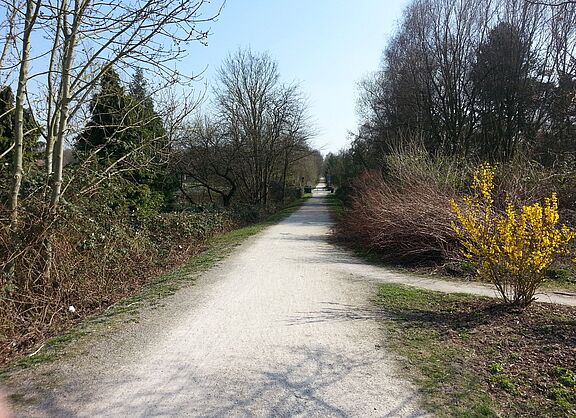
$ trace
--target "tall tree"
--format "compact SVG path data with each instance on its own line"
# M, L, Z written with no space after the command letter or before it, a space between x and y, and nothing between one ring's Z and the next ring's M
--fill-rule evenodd
M113 69L109 69L103 76L100 83L100 90L92 99L90 105L91 118L85 130L77 139L76 147L79 151L98 153L98 158L108 161L116 161L125 156L136 146L131 130L131 121L129 117L131 104L125 94L118 75Z
M256 54L249 50L239 50L226 59L219 71L218 84L216 88L216 109L219 121L224 127L227 136L239 153L239 165L235 168L241 187L241 191L249 203L267 206L270 186L275 181L285 159L285 151L295 142L305 143L309 136L309 126L303 117L305 106L304 101L296 86L281 84L277 64L268 54Z
M24 143L25 132L24 121L24 109L27 98L27 85L29 77L29 71L31 47L31 36L40 12L41 0L35 1L27 1L22 25L21 42L20 46L18 83L15 100L14 113L14 148L12 152L12 183L10 195L10 218L11 224L15 225L18 221L19 215L19 202L23 173Z
M11 153L15 146L15 131L14 127L15 123L14 117L15 112L14 95L10 86L0 87L0 159L6 167L10 166L13 160ZM39 131L31 111L26 108L23 110L24 124L23 164L29 163L36 157L35 152L38 145ZM2 175L8 175L10 170L7 168L2 171Z
M366 167L383 166L386 152L406 141L422 142L429 152L479 156L495 160L510 159L519 146L531 152L536 143L543 155L549 144L560 150L569 146L573 120L570 116L571 80L576 79L576 6L568 3L558 6L547 6L545 2L472 0L416 0L407 8L398 32L384 51L382 65L375 75L361 83L360 109L361 122L354 147Z
M478 45L484 37L486 22L489 18L490 2L483 0L476 2L465 0L452 1L446 0L420 0L412 3L406 10L400 30L385 49L381 68L372 79L368 79L361 84L361 97L362 121L360 137L367 149L386 152L395 147L407 137L422 141L431 152L468 153L476 122L474 113L475 91L470 74L470 68Z
M121 174L122 178L131 183L130 189L135 201L140 192L145 196L163 194L168 198L171 191L167 185L165 169L167 165L166 150L167 144L166 133L159 115L154 112L153 102L146 88L146 82L141 72L137 72L129 86L130 94L126 94L118 75L114 70L110 69L102 78L100 91L93 97L90 105L91 119L83 133L77 138L76 149L84 155L92 155L104 170Z
M518 145L529 128L528 109L531 105L533 84L531 78L530 46L516 27L510 23L502 22L492 29L486 42L480 45L473 71L473 76L478 92L479 99L481 151L484 156L493 159L510 159Z

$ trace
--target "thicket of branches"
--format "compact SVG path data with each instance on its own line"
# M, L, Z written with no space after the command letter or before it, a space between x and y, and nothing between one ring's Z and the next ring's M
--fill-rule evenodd
M420 149L413 148L390 154L384 157L388 168L385 176L380 170L366 171L358 175L352 182L353 189L348 196L348 211L338 226L337 231L340 236L354 245L380 255L384 260L402 264L412 264L436 262L453 258L457 253L458 246L457 237L451 226L451 222L455 219L451 211L450 200L456 193L459 185L463 183L467 174L464 167L447 158L433 160Z
M169 207L174 188L167 168L173 122L186 115L190 107L185 101L175 105L169 89L180 81L187 86L194 78L179 76L171 62L185 56L187 43L206 41L206 24L220 13L205 1L167 3L155 0L109 1L95 3L89 0L72 1L6 0L0 3L0 13L5 17L0 25L0 353L2 360L73 318L67 310L70 305L78 306L82 316L101 308L133 290L167 265L197 251L205 235L229 226L230 220L218 213L207 214L200 220L192 214L183 216L163 212ZM147 85L143 69L157 81L154 85ZM166 234L158 234L153 225L166 225Z
M234 203L247 204L265 209L294 198L303 186L315 182L319 174L322 158L319 152L311 149L308 142L313 133L307 114L306 102L297 85L281 83L276 62L266 53L260 54L241 49L230 55L220 68L214 91L215 99L209 114L198 118L186 128L179 142L177 169L189 179L188 188L195 186L208 194L211 200L221 203L227 207Z
M508 161L518 152L526 153L547 165L558 163L574 153L576 104L576 5L567 3L557 6L521 0L483 0L477 1L417 0L406 9L402 23L384 51L380 69L373 76L361 82L361 124L356 141L359 152L365 155L365 164L377 164L378 155L386 154L405 138L422 138L427 151L467 157L475 156L492 161Z

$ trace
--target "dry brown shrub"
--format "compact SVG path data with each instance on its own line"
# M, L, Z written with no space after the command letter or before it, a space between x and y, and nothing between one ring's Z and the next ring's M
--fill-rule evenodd
M351 207L339 227L340 234L353 244L375 252L388 261L405 264L445 260L454 255L457 247L457 238L451 226L453 216L450 205L451 194L441 190L436 183L422 179L416 179L401 186L386 181L380 172L366 172L355 181Z
M159 275L180 265L203 249L206 238L232 227L225 214L195 214L187 213L161 214L136 227L124 217L99 219L87 217L64 217L47 228L40 218L24 212L17 233L5 227L0 229L0 272L10 259L14 259L16 268L13 277L0 275L0 365L81 319L101 311L118 301L130 295ZM52 243L53 260L49 279L44 273L46 255L45 246L47 238ZM75 313L69 311L69 306L74 306Z
M450 205L450 199L457 199L468 190L474 168L480 162L471 160L460 160L454 157L432 156L416 144L393 152L382 160L385 166L382 171L365 172L353 182L349 206L336 230L338 236L355 247L378 254L384 260L398 264L441 263L454 260L462 261L457 238L451 226L455 218ZM576 185L573 167L546 168L520 154L514 161L498 164L495 193L497 210L505 209L508 195L516 205L531 204L556 191L561 195L560 209L562 221L576 226Z

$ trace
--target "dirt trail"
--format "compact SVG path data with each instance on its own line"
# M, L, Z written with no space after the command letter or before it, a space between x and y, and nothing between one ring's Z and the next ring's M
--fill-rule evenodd
M326 241L330 231L330 216L322 198L315 197L289 218L249 240L217 267L199 278L196 286L183 289L167 300L165 307L143 314L138 324L129 324L84 348L83 355L36 369L26 389L26 374L14 378L25 383L12 387L23 398L20 416L153 417L184 416L214 417L423 417L414 389L400 377L401 372L393 358L380 346L382 335L369 300L374 295L374 283L359 276L357 261L347 256Z
M15 375L10 389L21 402L16 416L155 417L181 416L216 417L411 417L424 416L412 387L403 380L394 359L380 345L382 336L370 300L374 293L374 282L394 282L448 292L464 292L494 296L494 291L486 286L429 279L392 272L384 268L367 265L328 242L331 223L321 191L288 219L249 240L216 268L198 278L197 285L186 288L166 300L164 307L143 312L139 321L111 331L105 338L81 339L74 351L82 354ZM576 305L576 296L549 294L539 296L542 301Z

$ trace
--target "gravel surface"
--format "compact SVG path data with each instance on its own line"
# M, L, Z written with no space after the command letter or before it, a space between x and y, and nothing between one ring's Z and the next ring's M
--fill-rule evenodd
M166 300L165 307L142 313L138 323L128 323L100 338L87 338L76 347L76 355L15 376L11 390L20 399L18 416L153 417L186 416L211 417L417 417L427 415L419 406L415 389L404 381L392 355L381 348L382 330L378 327L370 300L375 292L374 284L358 275L355 263L329 243L330 217L320 192L289 218L249 240L217 267L199 277L197 285L186 288Z

